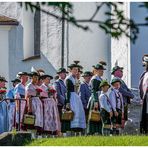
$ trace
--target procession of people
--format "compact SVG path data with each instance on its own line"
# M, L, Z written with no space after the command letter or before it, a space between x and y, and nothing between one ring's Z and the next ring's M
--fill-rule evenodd
M110 82L103 79L103 75L106 68L107 63L103 61L98 61L100 62L92 66L94 71L87 71L83 72L83 66L81 66L79 61L75 61L68 66L68 71L62 67L58 69L56 78L46 73L41 69L34 69L30 72L19 72L14 80L11 81L13 86L9 91L4 84L8 82L4 77L0 76L0 134L4 132L11 131L15 129L23 131L31 131L33 139L37 137L66 136L97 135L120 135L124 129L124 125L128 118L128 106L134 97L133 94L122 79L123 73L123 67L117 66L113 67L111 73L113 77ZM143 106L140 127L141 134L148 134L148 55L143 55L143 64L146 68L140 79L140 83L139 88L140 92L140 96L143 101Z

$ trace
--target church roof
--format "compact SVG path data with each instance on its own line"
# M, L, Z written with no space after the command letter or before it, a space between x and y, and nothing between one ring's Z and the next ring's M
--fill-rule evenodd
M18 25L19 23L17 20L3 15L0 15L0 25Z

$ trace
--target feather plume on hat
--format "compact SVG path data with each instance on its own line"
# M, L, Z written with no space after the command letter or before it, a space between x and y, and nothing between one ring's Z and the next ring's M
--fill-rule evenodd
M41 77L42 76L46 73L45 72L43 69L38 69L37 71Z

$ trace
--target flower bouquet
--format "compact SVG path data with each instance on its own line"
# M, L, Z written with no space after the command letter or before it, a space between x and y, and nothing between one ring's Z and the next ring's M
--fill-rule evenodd
M5 97L6 92L6 88L1 88L0 91L0 100L5 99L6 95Z
M6 90L2 89L4 90L0 90L0 94L5 94L6 92Z
M55 95L56 91L53 87L49 87L48 92L48 96L50 97Z
M41 92L42 92L42 89L38 88L36 88L36 96L39 97Z

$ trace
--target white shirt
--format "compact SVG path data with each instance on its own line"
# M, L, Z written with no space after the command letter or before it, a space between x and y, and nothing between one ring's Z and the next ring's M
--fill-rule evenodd
M116 89L112 88L112 90L109 95L109 100L110 98L111 105L114 111L116 111L116 107L117 108L123 111L121 112L124 112L124 107L122 94L120 93L118 89Z

